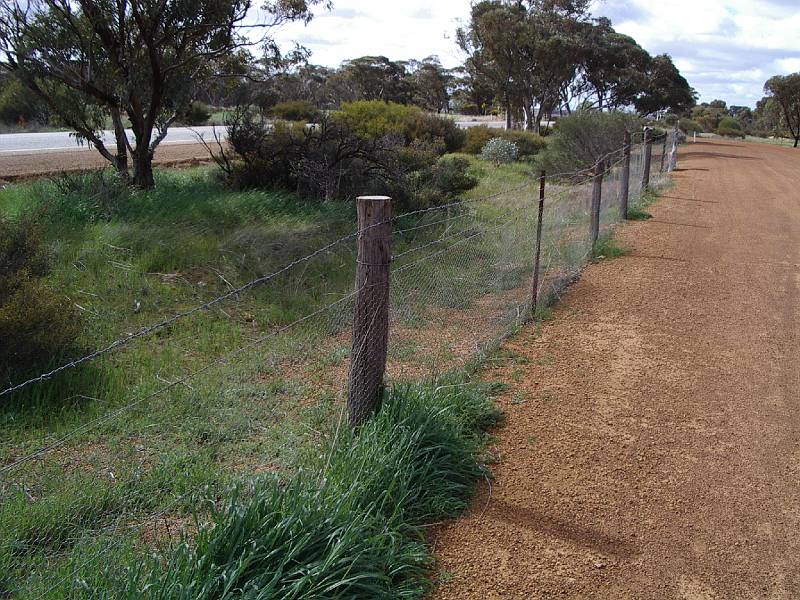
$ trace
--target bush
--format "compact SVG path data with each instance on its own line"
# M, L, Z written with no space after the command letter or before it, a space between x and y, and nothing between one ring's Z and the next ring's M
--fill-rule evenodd
M321 116L321 111L312 104L306 101L298 100L294 101L288 101L279 103L275 105L268 110L268 114L275 118L289 121L311 123L317 122Z
M466 138L463 148L463 152L477 155L481 153L485 145L493 138L501 138L512 142L517 146L520 157L529 157L534 156L544 149L547 143L543 137L528 131L496 129L483 126L470 127L466 131Z
M211 108L207 105L201 102L192 102L180 118L180 121L186 125L192 126L201 125L207 123L212 114Z
M512 163L517 160L519 154L519 150L515 143L502 138L493 138L486 143L481 153L481 159L491 162L497 165Z
M423 114L422 110L417 107L382 101L358 101L349 103L343 103L336 118L356 134L364 138L377 138L389 135L405 135L408 124L411 120Z
M602 112L583 110L558 120L558 129L552 135L547 149L540 158L540 166L549 172L581 171L590 167L603 157L613 161L620 157L626 131L636 132L641 130L641 122L635 115L619 112Z
M745 136L740 123L737 119L730 117L725 117L720 120L717 130L717 134L721 136L744 138Z
M696 121L686 118L682 118L679 122L679 128L685 132L690 134L693 133L703 133L704 129L702 125Z
M473 187L477 182L466 174L469 164L465 161L438 161L445 148L445 141L434 134L430 139L420 133L408 144L404 135L396 133L375 137L364 137L351 129L346 119L323 118L315 128L307 128L299 124L277 123L272 125L255 111L243 109L235 111L229 118L228 140L236 155L227 157L224 152L216 158L231 183L239 187L286 188L308 199L327 200L343 200L366 194L384 194L392 196L400 209L434 205L446 201L451 195ZM431 131L420 124L427 121L414 119L414 124L422 130Z
M37 369L60 355L73 344L80 330L80 325L76 311L69 301L45 285L42 279L49 271L49 258L42 246L38 229L29 217L16 222L0 219L0 377L5 380L14 375Z
M740 129L731 128L725 127L719 127L717 130L717 134L724 137L728 137L744 139L746 137L744 132Z
M415 142L426 144L431 147L438 147L437 153L456 152L462 148L466 135L453 120L426 113L417 107L379 101L359 101L350 103L344 103L336 118L358 135L365 138L402 137L407 145Z

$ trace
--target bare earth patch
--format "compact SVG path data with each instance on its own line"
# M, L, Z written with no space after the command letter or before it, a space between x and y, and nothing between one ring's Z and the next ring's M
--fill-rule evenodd
M501 402L508 421L498 433L494 484L483 488L468 516L438 529L433 536L440 569L438 600L574 598L790 599L800 597L800 273L800 152L768 146L714 141L683 148L676 184L651 210L652 221L628 224L620 233L621 242L632 249L630 256L591 265L558 305L554 320L540 328L529 327L505 346L507 359L484 373L487 378L503 380L512 386Z
M97 152L89 149L58 151L0 155L0 180L11 181L19 181L60 174L94 170L109 167L109 163ZM189 144L167 144L159 146L155 155L154 164L164 167L183 166L195 166L211 162L208 152L202 144L191 143Z

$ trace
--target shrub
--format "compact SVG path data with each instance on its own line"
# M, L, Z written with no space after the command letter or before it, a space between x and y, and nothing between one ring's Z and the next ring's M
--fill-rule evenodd
M185 124L191 126L206 124L212 115L212 109L207 105L201 102L192 102L180 118L180 121Z
M745 136L740 123L737 119L730 117L725 117L720 120L717 130L717 135L728 137L735 137L744 138Z
M518 158L519 150L515 143L502 138L493 138L486 143L481 153L481 159L491 162L497 165L513 163Z
M406 144L417 142L425 143L432 147L439 146L438 153L455 152L462 148L466 135L453 120L423 112L419 107L376 101L359 101L350 103L344 103L336 118L343 123L358 135L365 138L396 137L402 136Z
M679 122L679 128L685 132L690 134L693 133L703 133L704 129L702 125L696 121L686 118L682 118Z
M547 148L540 160L540 166L549 172L579 171L590 167L603 157L613 160L622 154L611 154L620 151L623 145L626 131L635 132L641 130L641 122L635 115L619 112L602 112L582 110L559 120L557 129L552 136Z
M80 330L80 324L75 309L69 301L45 285L42 279L49 270L49 258L42 246L38 229L29 217L15 222L0 219L0 377L6 379L16 374L30 371L45 364L65 351L73 344Z
M335 117L362 138L376 138L391 135L405 135L410 120L423 114L419 107L403 105L391 102L375 101L358 101L349 103L343 103L339 112Z
M231 183L239 187L285 188L312 200L343 200L366 194L384 194L392 196L400 208L428 206L445 201L452 194L474 186L476 182L465 174L469 166L466 161L436 162L445 149L445 142L436 135L429 139L422 135L408 143L402 133L387 134L377 137L365 137L352 130L345 119L324 117L314 129L297 124L279 123L272 125L255 111L242 109L236 111L229 117L228 140L236 155L228 157L224 151L216 158Z
M494 138L501 138L516 144L520 157L527 157L534 156L546 147L546 140L541 136L528 131L496 129L483 126L469 127L465 133L466 138L463 147L463 151L470 154L480 154L487 143Z
M306 101L298 100L278 103L268 110L268 114L275 118L289 121L310 123L317 122L321 116L321 111L312 104Z
M725 127L719 127L717 130L717 134L724 137L740 138L743 139L746 137L744 132L740 129Z
M719 121L718 129L722 128L723 129L730 129L741 130L742 128L740 122L736 119L732 117L724 117Z

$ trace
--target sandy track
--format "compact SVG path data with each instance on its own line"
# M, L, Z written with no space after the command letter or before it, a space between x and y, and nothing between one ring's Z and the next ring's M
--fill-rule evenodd
M34 152L23 154L0 154L0 180L12 181L54 175L65 172L74 172L98 169L108 167L109 163L96 151L84 149L80 150L66 150L47 152ZM159 146L156 152L154 163L163 166L187 166L209 162L209 155L203 144L194 143L190 144L167 144Z
M619 235L633 250L631 256L591 266L558 307L554 319L539 330L530 326L505 347L519 356L485 375L512 385L502 402L508 422L498 431L496 477L491 492L485 487L468 515L434 533L442 583L435 599L510 598L787 599L800 597L800 151L741 143L705 142L684 148L675 186L652 209L652 221L627 225Z

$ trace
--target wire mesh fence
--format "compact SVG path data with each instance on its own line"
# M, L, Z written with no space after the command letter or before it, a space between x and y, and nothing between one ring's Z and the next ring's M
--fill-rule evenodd
M130 558L160 551L198 530L234 483L277 472L291 472L298 456L341 427L352 391L434 376L461 367L480 356L531 317L535 248L541 244L541 262L536 293L540 307L558 298L591 258L593 243L591 235L593 180L587 172L546 178L540 237L537 241L539 180L480 199L456 202L376 222L372 231L361 229L203 305L127 335L93 353L2 391L11 399L22 390L47 385L64 400L74 389L59 380L100 360L109 360L106 371L124 368L125 362L111 360L138 344L147 347L135 360L164 355L146 374L105 388L106 395L91 398L94 412L74 411L32 429L48 433L42 438L20 428L0 444L0 597L27 598L115 597L97 592L122 586ZM635 140L630 155L630 178L625 181L623 151L606 157L599 216L601 235L609 232L622 218L623 187L628 186L631 206L641 200L645 146ZM212 310L227 318L235 313L248 324L233 343L217 344L206 316ZM650 186L658 186L674 164L669 155L676 141L672 132L666 142L653 140ZM358 247L366 235L390 230L391 261L365 257ZM360 275L362 267L385 268L388 277L387 296L382 296L381 285ZM297 305L275 322L273 294L297 298ZM244 311L236 305L243 294L263 295L264 303ZM191 354L201 336L207 351L201 361ZM30 409L45 411L58 403L43 403ZM384 346L373 344L376 336L385 338ZM369 365L356 373L355 363ZM354 337L354 322L363 324ZM81 404L80 392L71 404Z

